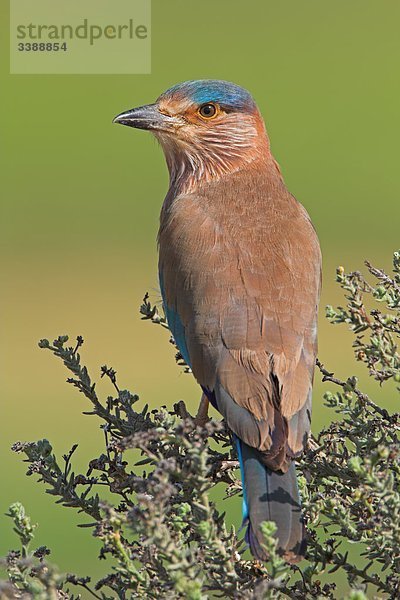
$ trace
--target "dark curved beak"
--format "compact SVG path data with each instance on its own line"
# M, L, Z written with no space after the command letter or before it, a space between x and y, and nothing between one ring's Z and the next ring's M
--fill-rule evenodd
M157 104L150 104L144 106L131 109L118 115L113 119L113 123L117 123L136 128L148 130L163 130L170 129L174 121L173 117L164 114L159 111Z

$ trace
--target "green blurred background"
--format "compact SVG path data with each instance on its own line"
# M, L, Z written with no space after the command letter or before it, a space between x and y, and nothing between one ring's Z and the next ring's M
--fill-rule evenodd
M63 570L100 576L107 567L97 561L97 542L75 524L88 520L60 507L32 478L26 478L21 458L8 450L13 441L49 438L60 455L79 442L75 463L78 470L101 450L103 439L97 423L80 413L87 408L84 399L65 383L66 371L48 353L38 350L37 339L65 333L85 336L84 357L94 376L104 362L117 368L120 385L140 394L142 401L154 406L185 400L193 410L200 394L193 380L176 368L166 332L140 320L137 309L146 290L157 301L156 238L159 209L169 181L161 151L149 134L111 125L112 118L122 110L154 100L166 88L179 81L197 78L221 78L234 81L252 91L265 117L274 154L281 165L288 187L308 209L319 234L324 257L324 286L321 308L320 359L340 376L364 372L353 362L350 333L325 323L322 307L342 301L334 279L338 263L349 269L361 268L365 257L381 266L390 267L390 255L398 247L400 183L398 161L400 125L399 32L400 4L393 0L281 1L263 0L186 2L179 0L152 0L152 75L142 76L8 76L8 6L3 2L1 20L1 131L3 142L1 187L2 333L1 516L11 502L20 499L38 526L37 543L52 547L52 559ZM316 376L313 428L316 432L330 416L321 405L323 387ZM0 555L14 545L9 521L0 516ZM366 382L363 387L390 406L390 392ZM228 520L240 523L239 498L228 504ZM102 381L99 388L108 393L108 385Z

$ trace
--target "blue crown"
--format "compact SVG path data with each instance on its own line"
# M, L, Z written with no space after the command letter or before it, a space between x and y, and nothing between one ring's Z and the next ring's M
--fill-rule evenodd
M219 104L224 108L229 110L252 111L256 110L256 105L250 93L243 88L233 83L221 80L195 80L188 81L175 85L162 94L159 99L178 97L183 99L187 98L198 104L203 104L209 102L214 102Z

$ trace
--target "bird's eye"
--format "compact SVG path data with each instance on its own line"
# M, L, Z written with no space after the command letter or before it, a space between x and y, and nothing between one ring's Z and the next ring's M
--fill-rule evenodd
M199 113L203 118L210 119L217 115L217 108L214 104L210 103L207 103L202 105L199 109Z

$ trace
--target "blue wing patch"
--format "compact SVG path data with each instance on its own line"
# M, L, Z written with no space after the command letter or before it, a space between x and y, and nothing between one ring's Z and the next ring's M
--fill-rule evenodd
M249 511L247 501L247 497L246 490L244 482L244 468L242 454L241 444L241 440L234 434L232 434L234 439L237 451L240 468L242 484L243 493L242 508L242 514L243 522L247 520L249 516Z
M177 312L169 307L168 306L165 300L165 296L161 272L159 275L160 288L165 312L168 324L174 338L177 346L187 365L191 366L185 335L185 328ZM242 506L243 522L248 518L249 514L246 491L244 483L244 471L241 444L240 440L234 433L233 436L236 446L240 467L243 490L243 499ZM209 398L212 403L217 409L214 394L203 388L203 390ZM214 402L212 401L211 396L214 396Z
M191 367L188 349L187 347L185 335L185 329L183 324L177 312L169 307L168 306L165 300L165 296L163 282L161 272L159 275L160 288L163 301L163 304L168 324L177 346L183 358L188 366Z

